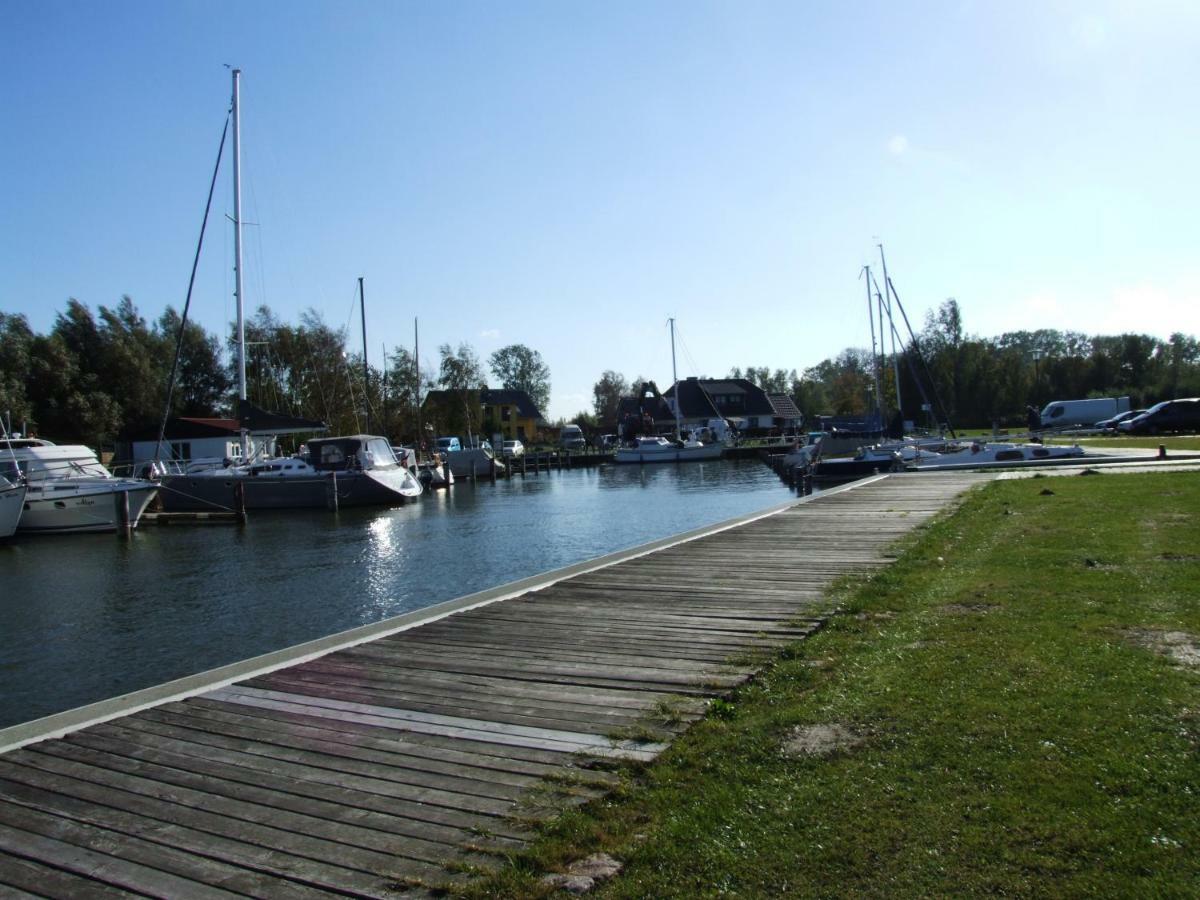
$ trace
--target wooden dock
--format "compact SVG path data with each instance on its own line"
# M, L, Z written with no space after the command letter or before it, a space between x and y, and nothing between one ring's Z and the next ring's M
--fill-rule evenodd
M67 897L151 896L212 897L424 896L429 886L469 877L470 867L491 868L528 840L530 823L602 794L614 783L613 760L652 760L708 703L752 674L754 653L780 648L818 629L817 602L834 577L887 565L889 545L942 509L981 475L924 475L881 477L806 499L787 508L590 570L501 601L479 605L390 633L327 652L297 652L297 658L236 677L218 672L205 684L190 683L186 698L162 702L139 695L97 710L90 724L51 716L38 735L20 727L0 732L0 765L0 895Z

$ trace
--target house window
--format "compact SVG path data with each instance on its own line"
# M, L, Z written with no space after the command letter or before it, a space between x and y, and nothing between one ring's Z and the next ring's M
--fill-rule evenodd
M172 458L179 460L190 460L192 456L191 446L190 442L170 442Z
M512 408L509 406L502 406L500 412L500 418L502 422L509 422L512 417Z

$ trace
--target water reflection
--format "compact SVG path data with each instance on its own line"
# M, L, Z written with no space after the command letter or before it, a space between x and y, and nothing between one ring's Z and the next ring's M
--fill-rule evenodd
M144 528L125 544L108 534L20 540L0 549L6 575L0 605L0 727L236 661L782 502L790 495L770 470L753 460L541 472L496 483L463 484L394 510L305 511L255 514L245 530L227 526Z

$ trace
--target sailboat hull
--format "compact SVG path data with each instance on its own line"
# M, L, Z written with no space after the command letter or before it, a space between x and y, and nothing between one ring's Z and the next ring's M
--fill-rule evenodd
M723 454L723 446L719 444L701 446L669 447L648 449L636 448L619 448L614 455L614 462L627 464L632 463L641 464L650 463L695 461L720 459Z
M183 511L211 511L232 510L236 508L235 488L238 483L243 484L245 509L250 510L297 509L307 508L319 509L361 506L400 505L408 498L420 494L420 484L410 477L418 489L414 492L407 489L402 479L390 479L377 471L370 471L315 475L310 477L272 478L204 476L168 476L161 479L163 509L168 512Z

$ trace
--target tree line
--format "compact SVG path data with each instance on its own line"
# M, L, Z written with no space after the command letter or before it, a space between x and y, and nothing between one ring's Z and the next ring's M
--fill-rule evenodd
M1176 332L1165 340L1142 334L1106 336L1048 329L1008 332L990 339L965 333L960 305L952 298L927 315L922 329L908 340L895 358L873 355L870 349L849 348L805 370L734 366L725 377L744 378L771 393L788 394L809 421L819 415L862 415L876 407L876 369L885 409L893 416L901 399L905 418L920 425L949 424L959 427L1022 426L1029 404L1041 409L1049 400L1128 395L1135 409L1167 399L1200 396L1200 344L1195 337ZM610 369L593 386L593 409L574 417L579 424L605 428L615 422L618 399L634 390L642 378L628 379Z
M163 418L177 344L179 355L169 416L233 417L237 399L236 334L231 324L223 355L221 339L192 321L183 329L180 314L170 307L152 323L142 316L128 295L111 308L100 305L95 315L87 306L71 298L46 335L33 332L25 315L0 312L0 413L11 427L64 443L80 443L107 448L129 435L158 428ZM419 367L413 353L406 347L387 351L384 365L364 367L362 352L350 349L347 329L328 326L316 311L307 310L297 323L283 322L265 305L245 320L247 398L267 410L324 421L335 435L371 431L398 441L418 441L418 399L434 389L477 390L488 385L483 365L470 344L444 345ZM550 371L537 351L516 343L491 353L487 362L498 387L526 390L542 410L550 395Z
M12 424L58 441L110 447L121 437L156 428L162 419L177 341L181 348L170 416L230 416L235 408L236 381L233 327L223 341L192 321L182 331L179 313L169 306L154 322L144 319L128 296L112 307L99 306L96 313L72 298L46 335L34 333L24 315L0 312L0 413ZM1180 332L1165 340L1142 334L1099 336L1050 329L1010 332L990 339L967 334L958 302L949 300L927 315L924 326L893 361L881 360L880 386L887 410L895 411L897 394L903 401L905 417L921 424L947 421L959 427L1022 424L1028 404L1039 408L1052 399L1129 395L1135 407L1178 397L1200 396L1200 342ZM538 352L518 343L499 349L482 361L470 343L444 344L419 367L409 348L389 350L383 366L364 369L361 351L351 350L346 329L329 326L311 309L295 324L282 321L264 305L246 320L248 399L265 409L325 421L336 435L369 430L402 441L420 440L418 398L437 388L454 392L438 426L451 433L488 432L489 422L478 421L478 391L491 385L526 391L544 415L552 388L550 370ZM857 415L875 406L871 350L850 348L802 371L751 366L731 368L726 377L745 378L772 393L788 393L808 419L824 414ZM614 427L619 399L632 393L644 379L606 369L593 387L593 405L571 419L593 433Z

